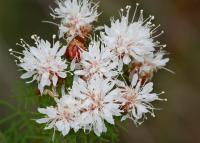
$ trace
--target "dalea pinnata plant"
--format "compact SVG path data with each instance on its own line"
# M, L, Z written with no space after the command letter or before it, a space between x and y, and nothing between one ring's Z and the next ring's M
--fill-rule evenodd
M154 16L150 15L147 19L143 17L143 9L139 12L137 3L133 16L130 15L131 6L126 6L126 8L120 10L120 15L119 19L111 19L111 24L107 26L94 27L93 23L97 21L100 14L97 10L99 5L89 0L56 0L57 7L52 10L51 16L55 19L59 19L61 23L55 24L59 27L58 36L53 35L53 41L49 42L36 35L31 36L35 44L28 45L22 38L17 45L23 48L22 52L15 51L10 49L10 54L16 58L15 62L24 73L20 77L30 83L37 83L38 93L42 96L50 96L54 101L54 105L46 105L46 107L39 107L38 110L42 117L36 120L37 123L45 125L44 129L51 129L60 133L65 136L82 132L87 135L93 132L99 138L103 133L106 134L110 125L116 126L116 120L120 119L122 121L131 119L137 126L144 122L148 115L155 116L154 111L156 109L152 104L153 101L167 101L159 96L165 92L157 93L153 93L153 83L151 81L155 73L160 69L168 70L165 67L170 58L165 58L166 52L164 49L166 46L155 40L165 32L159 30L160 25L153 24ZM62 42L64 38L65 43Z

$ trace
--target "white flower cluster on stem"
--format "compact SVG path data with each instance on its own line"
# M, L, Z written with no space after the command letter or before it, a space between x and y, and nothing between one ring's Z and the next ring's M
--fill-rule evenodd
M136 125L140 124L146 119L148 113L154 117L154 110L156 109L152 104L153 101L160 100L167 100L159 98L159 94L153 93L153 84L151 81L155 72L160 69L166 69L165 66L169 59L164 57L166 52L163 50L166 45L162 45L158 42L154 40L164 32L158 33L157 32L160 25L156 26L153 24L154 16L149 16L146 20L143 16L143 9L137 16L138 4L136 4L136 8L132 19L130 19L130 12L131 6L127 6L126 9L121 9L121 13L120 18L116 20L112 19L110 27L105 25L101 32L99 37L95 35L93 40L91 37L93 31L92 24L100 15L97 11L98 4L94 4L89 0L59 0L57 3L58 7L54 9L51 15L55 18L61 18L61 23L59 26L59 37L66 39L69 45L61 46L60 42L54 42L55 36L53 36L53 44L43 40L39 37L35 35L32 36L35 42L35 46L31 46L22 39L20 46L24 48L22 53L10 49L10 54L17 58L16 63L25 73L20 77L23 79L34 78L31 82L36 80L41 94L48 94L55 99L56 105L43 108L38 108L38 112L46 116L36 121L40 124L46 123L45 129L53 129L59 131L65 136L72 130L76 132L80 130L87 131L93 131L98 136L107 131L106 122L115 126L115 117L120 116L122 121L128 118L133 120ZM66 87L64 80L68 80L67 73L73 74L74 76L71 86L73 88ZM66 54L66 59L62 56ZM62 95L57 94L62 92Z

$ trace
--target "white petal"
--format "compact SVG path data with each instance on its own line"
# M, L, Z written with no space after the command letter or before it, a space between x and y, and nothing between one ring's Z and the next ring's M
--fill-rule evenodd
M52 56L53 55L57 55L56 54L60 46L60 42L58 40L54 45L51 51Z
M38 49L34 47L30 47L30 51L33 56L38 57L39 53L40 54Z
M142 118L143 114L147 113L148 112L149 112L144 105L140 104L136 104L135 106L137 110L137 117L138 119Z
M141 94L145 94L150 93L153 89L153 83L151 82L147 84L143 87Z
M87 73L83 70L76 70L74 73L74 74L79 75L85 75Z
M145 98L143 94L142 98L144 98L143 101L148 102L152 102L159 99L157 95L158 94L152 93L154 94L145 94Z
M38 108L38 112L43 113L41 114L46 114L47 110L46 112L46 109L42 108Z
M34 75L31 81L25 82L27 83L31 83L37 79L37 75Z
M127 55L126 54L123 58L123 62L127 65L131 62L131 58Z
M51 119L47 118L42 118L35 121L40 124L45 123L46 123Z
M59 121L57 122L56 122L55 126L57 127L58 131L63 131L64 129L64 122L63 121Z
M138 79L138 75L136 74L134 74L133 77L131 84L133 88L137 83Z
M22 77L19 78L23 79L26 79L32 77L35 73L35 71L29 71L27 72L20 76Z
M118 71L122 71L123 69L123 61L121 60L119 60Z
M64 78L68 77L67 76L65 72L59 72L57 73L59 77Z
M56 111L56 109L49 107L46 108L48 109L42 108L38 108L38 112L42 113L40 114L45 114L49 116L47 117L54 118L55 118L57 114Z
M44 90L44 86L40 84L38 84L38 89L39 89L41 94L42 94Z
M120 93L118 89L114 89L116 90L113 90L109 93L108 94L105 98L104 100L107 102L111 102L116 99L117 99L117 96L118 98Z
M52 76L53 85L56 86L58 81L58 77L54 74L53 78Z
M70 69L72 70L70 71L74 71L74 70L76 66L76 58L74 58L71 63Z
M111 112L105 109L104 110L104 119L109 123L114 125L114 120L112 116Z
M43 87L49 84L49 73L46 73L42 74L42 75L40 83Z
M70 125L68 123L64 123L64 128L62 132L63 136L65 136L69 133L70 129Z
M56 55L59 56L63 56L65 54L67 47L68 46L63 46Z
M101 132L99 132L97 128L94 128L94 132L99 138L101 134Z
M128 117L128 115L124 115L121 119L121 121L123 121L127 119Z
M133 117L137 118L136 110L135 107L132 109L132 113Z

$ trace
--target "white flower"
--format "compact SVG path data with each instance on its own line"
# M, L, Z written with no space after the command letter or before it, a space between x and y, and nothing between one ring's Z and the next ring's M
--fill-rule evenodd
M121 96L127 101L122 104L122 107L125 113L129 113L125 115L124 115L122 119L123 120L127 119L128 118L132 119L136 124L140 124L145 120L143 119L147 119L146 114L149 113L154 117L154 111L155 109L151 103L152 102L158 100L163 100L158 97L159 94L153 93L151 93L153 89L153 84L154 83L150 82L144 85L141 85L141 80L138 81L138 76L136 73L133 77L133 79L130 87L125 85L123 82L119 82L118 85L121 90ZM162 94L164 93L163 91ZM165 98L164 100L166 100Z
M63 136L65 136L69 133L70 129L74 129L75 133L76 132L79 130L79 126L77 124L77 116L79 116L78 103L72 96L68 95L64 95L61 99L57 101L57 105L56 107L38 108L38 110L41 114L45 114L45 116L47 117L36 120L36 122L40 124L47 123L45 129L55 129L62 133Z
M142 55L149 54L155 51L155 47L160 47L164 46L159 44L158 42L154 42L154 38L161 35L160 34L153 36L153 35L158 27L154 28L152 27L156 26L150 22L155 18L152 16L148 17L150 18L144 19L143 16L143 12L142 10L138 20L136 22L135 17L137 10L137 6L135 11L134 16L131 22L129 22L129 12L131 7L127 6L127 13L125 16L122 11L121 17L120 19L111 21L111 27L105 26L105 31L102 35L102 39L106 46L107 46L119 57L123 60L124 64L128 64L133 60L143 61ZM162 30L161 34L164 32Z
M114 89L114 82L109 81L108 79L104 79L97 76L93 76L93 78L89 81L85 81L81 79L76 80L73 85L72 92L71 94L81 101L81 114L79 118L80 124L84 130L90 130L88 131L94 130L95 134L99 136L100 136L102 132L106 132L107 130L106 126L105 125L104 120L111 124L114 124L114 120L113 116L120 116L120 112L119 107L118 100L120 100L120 95L119 97L118 89Z
M98 41L92 41L88 48L88 51L83 51L82 49L81 55L80 68L75 71L75 74L78 75L88 77L90 77L96 74L97 74L102 77L112 78L118 75L118 57L117 57L111 53L109 49L105 47Z
M57 0L57 2L58 8L54 8L52 16L56 18L60 18L62 19L60 27L60 37L63 37L65 33L67 33L73 38L78 35L81 35L82 33L81 28L89 26L90 27L89 25L94 22L98 20L97 19L99 15L97 11L98 5L99 4L93 5L93 3L89 0Z
M17 58L21 62L17 65L27 72L20 77L23 79L27 79L33 77L32 83L35 79L38 83L38 88L42 95L45 86L51 86L49 85L53 84L53 86L57 86L58 78L66 78L66 73L67 65L65 60L62 60L61 56L65 55L66 47L64 47L60 48L60 42L56 42L51 48L51 44L47 41L45 41L34 35L32 38L35 40L35 46L31 46L26 43L25 41L21 40L21 44L17 44L21 46L25 49L22 53L17 52L10 49L11 54ZM24 56L22 57L17 57L18 54Z
M166 69L164 68L166 65L168 61L169 63L169 58L164 58L165 53L163 52L158 52L154 54L153 53L148 55L144 55L143 58L144 56L144 61L142 62L142 66L140 68L139 72L141 73L145 72L146 73L150 73L155 71L159 69Z

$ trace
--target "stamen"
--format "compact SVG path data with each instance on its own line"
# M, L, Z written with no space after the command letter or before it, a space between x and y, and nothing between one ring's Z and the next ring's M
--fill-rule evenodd
M34 40L36 45L40 45L39 44L40 37L35 34L31 36L31 40L32 38ZM29 45L29 47L30 47L30 46Z
M41 21L44 23L51 24L56 26L59 27L60 25L56 23L49 21ZM54 17L53 16L53 18L54 18Z
M16 45L21 47L25 49L26 49L26 46L23 44L16 43Z
M158 26L151 30L152 35L156 29L157 30L161 25L160 23Z
M171 70L164 67L160 68L163 69L173 74L177 74L175 72Z
M131 7L132 6L128 5L127 4L126 9L130 9Z
M14 52L11 48L9 51L11 53L20 54L18 55L23 55L25 54L15 51Z
M154 38L152 39L159 37L163 34L164 34L164 31L161 31L161 33L151 38Z
M138 21L140 22L144 21L143 14L144 11L142 10L140 10L140 15Z
M10 53L10 55L14 56L16 59L21 60L21 57L14 54L15 53Z
M127 13L126 17L127 23L129 23L129 15L131 7L132 6L128 5L126 6L127 12Z
M157 100L162 101L167 101L166 97L165 99L158 98L160 99ZM166 93L163 91L160 93L156 95L158 96Z
M15 64L18 65L18 61L16 60L14 60Z
M165 94L165 91L162 91L161 94Z
M166 43L165 45L158 45L161 43L154 43L157 45L154 47L161 48L166 48L167 47Z
M155 118L156 117L154 113L151 113L151 116Z
M150 25L151 23L150 19L151 21L152 17L151 15L147 18L146 18L142 24L145 24L147 22L147 24ZM150 21L149 22L148 22L146 21Z
M134 22L137 11L139 4L140 3L136 3L136 7L134 13L132 21L132 24Z
M52 36L53 40L53 44L54 46L55 42L56 35L54 35Z
M24 45L24 47L29 47L31 46L27 43L25 43L27 42L22 39L20 39L22 45Z

